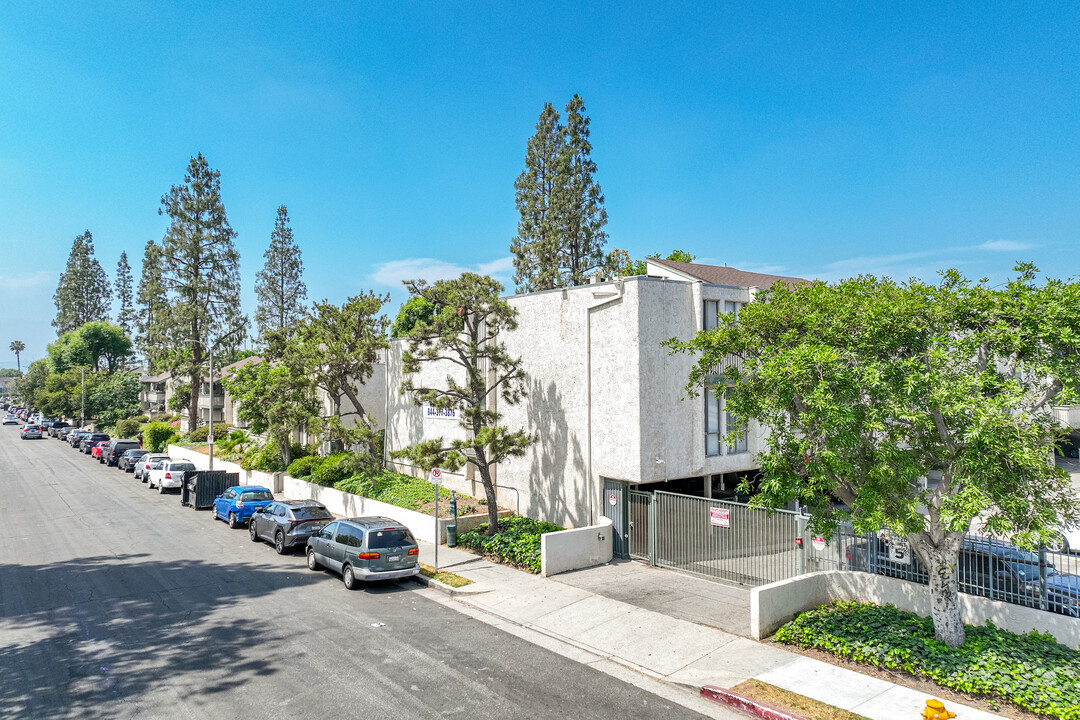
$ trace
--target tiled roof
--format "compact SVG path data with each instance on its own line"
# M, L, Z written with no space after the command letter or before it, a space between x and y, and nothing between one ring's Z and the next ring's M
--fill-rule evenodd
M220 368L215 374L215 381L219 381L230 375L240 368L250 364L254 364L262 362L263 358L257 354L240 360Z
M777 282L785 282L791 284L806 284L807 280L800 278L742 271L730 267L680 262L655 258L648 258L648 262L657 264L698 280L711 284L741 287L753 287L768 288Z

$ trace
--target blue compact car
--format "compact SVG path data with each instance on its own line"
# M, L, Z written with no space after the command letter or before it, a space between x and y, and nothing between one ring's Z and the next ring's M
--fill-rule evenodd
M257 508L262 508L275 501L269 489L259 486L234 486L226 489L224 493L215 499L213 507L214 519L228 520L230 528L237 528L248 521Z

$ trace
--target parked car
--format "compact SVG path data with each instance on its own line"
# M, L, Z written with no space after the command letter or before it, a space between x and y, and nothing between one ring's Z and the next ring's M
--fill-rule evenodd
M18 425L20 420L13 414L9 413L4 416L3 425L7 425L11 424Z
M57 433L69 425L64 421L58 420L48 421L44 424L47 429L47 432L50 437L56 437Z
M140 458L135 467L134 472L134 476L143 482L147 482L147 475L153 464L165 460L170 460L170 455L163 453L150 453Z
M151 473L160 470L164 463L168 462L171 458L166 457L163 459L157 459L147 463L142 475L142 482L148 483Z
M87 455L91 454L92 448L99 443L110 440L109 434L101 433L91 433L80 441L79 448L82 453Z
M41 427L35 424L28 424L22 428L20 435L21 439L41 439L43 436Z
M323 566L340 574L347 589L353 589L359 581L398 579L419 574L418 558L420 549L408 528L393 520L383 517L361 517L336 521L325 526L309 538L306 551L308 569L315 570Z
M269 489L259 486L234 486L226 489L222 495L215 499L213 507L214 519L227 520L230 528L236 528L248 521L256 509L264 507L272 503L274 499Z
M150 453L148 450L139 448L126 450L119 458L117 462L118 469L125 472L134 472L135 466L140 458Z
M196 470L195 465L189 461L169 459L154 464L148 474L148 488L157 487L161 494L167 489L178 489L183 486L183 481L187 472Z
M1050 551L1060 553L1068 553L1080 551L1080 525L1074 526L1066 526L1060 529L1058 538L1055 541L1048 543L1047 547Z
M335 517L320 503L313 500L284 500L274 502L263 508L257 509L251 516L248 523L251 540L255 542L264 539L272 542L278 554L283 554L290 548L298 545L306 546L308 538Z
M128 450L141 448L138 440L130 439L114 439L109 442L101 454L101 461L108 466L116 465L121 455Z
M110 441L106 440L96 442L87 444L89 445L91 457L100 461L102 453Z
M81 441L84 437L87 437L92 434L91 431L81 430L77 430L68 434L65 439L71 447L78 448Z

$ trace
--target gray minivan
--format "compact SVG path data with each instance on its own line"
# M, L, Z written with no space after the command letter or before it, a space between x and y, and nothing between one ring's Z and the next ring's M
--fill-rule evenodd
M404 525L386 517L375 516L344 519L330 523L310 537L307 544L307 564L309 569L315 570L322 566L341 574L345 587L351 590L361 581L407 578L419 574L419 548L410 531Z

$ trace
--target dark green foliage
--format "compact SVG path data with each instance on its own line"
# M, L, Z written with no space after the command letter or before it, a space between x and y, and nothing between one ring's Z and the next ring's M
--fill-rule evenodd
M191 384L185 382L177 385L172 393L169 397L167 405L169 409L177 412L181 412L187 408L191 393Z
M18 340L10 342L9 349L16 355L17 367L14 371L8 368L0 369L0 377L17 377L21 376L21 354L26 348L25 343Z
M136 323L136 314L133 303L132 275L126 251L121 253L118 263L115 282L115 291L117 300L119 304L117 315L117 325L121 327L126 336L132 336Z
M135 372L124 371L110 374L97 373L93 379L95 387L87 389L87 414L96 416L102 425L114 425L117 421L133 416L139 409L139 395L141 387L138 376ZM87 382L89 387L91 381L88 376ZM74 405L74 396L71 401Z
M169 424L161 422L152 422L144 428L144 446L152 452L160 452L164 451L168 444L178 438L174 428Z
M322 459L314 455L296 459L288 465L286 472L292 477L297 478L303 478L309 476L314 468Z
M140 414L130 419L137 423L144 424L150 421L150 417L144 414Z
M481 525L473 530L458 536L459 545L476 550L501 562L525 568L537 573L541 572L541 535L550 532L559 531L565 529L556 525L523 517L516 516L499 520L497 524L497 534L487 535L488 524Z
M433 484L424 479L398 473L383 469L376 472L361 474L336 483L334 487L339 490L356 494L403 508L420 511L426 504L434 502L436 489ZM459 500L468 500L466 496L459 495ZM448 497L448 493L443 492L442 498Z
M257 273L255 290L258 300L258 306L255 316L261 338L269 331L289 331L304 315L304 302L307 296L306 286L302 280L303 266L300 249L294 241L286 206L282 205L277 210L277 218L269 247L264 254L265 262L263 269Z
M265 472L285 472L286 466L281 451L276 440L270 438L264 445L249 445L240 463L244 469ZM302 446L295 444L290 447L290 452L293 457L299 457L304 455L306 451Z
M154 422L170 422L179 418L171 413L159 413L155 414L149 419ZM145 416L139 416L142 417L147 417Z
M208 441L210 425L203 425L196 428L187 434L184 439L188 442L195 443L204 443ZM213 427L216 440L228 437L228 425L224 423L215 423Z
M129 439L135 438L138 434L140 429L140 423L134 418L118 420L115 425L113 434L118 438Z
M136 344L139 351L143 356L151 373L156 373L162 369L167 342L165 336L165 318L167 307L162 271L162 247L150 239L145 247L136 299L138 306L135 312Z
M935 640L933 621L888 605L883 607L853 602L839 602L803 613L779 629L773 638L778 642L822 650L844 658L931 679L939 685L961 692L985 695L1010 701L1027 710L1068 720L1080 720L1080 653L1060 644L1049 634L1032 633L1019 635L1002 630L989 623L985 626L966 626L966 643L955 649Z
M378 461L365 453L338 452L326 457L313 467L310 474L310 481L321 485L330 486L345 479L362 474L368 474L378 471Z
M93 237L89 230L75 239L64 271L61 275L54 297L57 313L53 323L59 335L78 329L86 323L108 319L112 292L106 274L94 255Z

